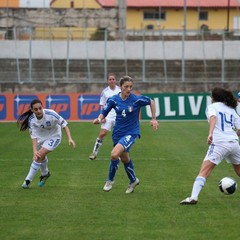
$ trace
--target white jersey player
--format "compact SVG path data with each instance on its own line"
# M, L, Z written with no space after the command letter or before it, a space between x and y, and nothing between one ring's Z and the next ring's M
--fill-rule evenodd
M53 110L49 109L43 109L42 102L38 99L34 99L30 105L30 109L19 117L17 122L20 127L20 131L24 131L29 129L32 141L33 155L33 161L30 168L28 175L26 177L22 186L25 189L29 188L29 186L37 172L40 168L41 175L40 180L37 186L42 187L50 176L51 175L48 169L48 161L47 154L52 151L59 146L62 138L62 130L63 128L68 138L69 144L75 147L75 143L72 138L66 121L57 113Z
M101 124L101 129L99 134L95 142L95 144L92 152L89 157L89 160L93 160L96 159L99 149L101 146L103 142L104 137L106 136L108 131L112 131L111 130L115 123L116 114L114 109L112 109L109 113L105 119ZM100 104L102 110L104 107L109 97L111 97L114 95L118 94L121 90L119 86L117 86L116 78L114 74L112 74L112 73L108 75L108 81L107 79L108 86L102 91L99 104Z
M41 119L38 119L36 115L34 113L29 119L29 131L32 139L37 139L37 142L38 146L43 146L49 150L51 151L55 149L60 143L62 136L62 131L61 129L66 127L67 126L67 122L58 114L53 110L49 109L43 109L43 114ZM49 142L50 140L51 138L51 142Z
M180 204L196 204L201 190L205 184L207 179L210 175L215 166L219 165L223 159L232 164L235 171L238 176L240 176L240 151L239 140L238 136L240 135L240 118L236 111L237 101L233 96L232 92L226 90L222 88L214 88L212 91L212 104L209 105L206 110L206 114L209 124L209 132L207 140L209 147L206 155L204 159L198 175L195 180L193 186L191 196L181 201Z

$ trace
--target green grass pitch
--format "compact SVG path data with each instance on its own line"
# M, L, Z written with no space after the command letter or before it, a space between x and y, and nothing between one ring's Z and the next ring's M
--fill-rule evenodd
M52 175L42 189L37 186L39 176L39 172L32 183L30 189L24 190L21 185L30 167L32 155L31 141L28 132L19 132L15 123L0 123L1 134L0 143L0 187L1 191L0 200L0 220L1 226L0 239L24 240L29 239L70 240L165 240L238 239L238 234L240 197L239 190L231 196L226 196L218 190L218 181L225 176L231 176L239 181L231 166L224 162L213 171L200 195L198 204L193 206L183 206L178 203L190 194L193 182L199 170L200 165L208 147L206 141L208 130L207 122L192 122L160 122L158 132L153 132L148 122L141 122L141 129L142 137L132 146L131 155L140 184L131 195L124 194L129 181L121 164L116 176L114 188L106 194L102 189L107 176L110 152L112 147L111 134L107 136L96 161L89 161L88 157L92 150L96 138L99 132L99 127L87 122L69 123L72 135L78 146L74 150L69 147L64 132L62 143L53 153L49 154L49 167Z

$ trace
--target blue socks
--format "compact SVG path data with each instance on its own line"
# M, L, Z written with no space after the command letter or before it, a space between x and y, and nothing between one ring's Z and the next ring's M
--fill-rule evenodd
M128 163L124 164L124 167L128 177L130 181L130 183L131 183L135 182L136 178L135 172L134 170L134 166L132 161L131 159ZM109 167L108 177L108 181L114 181L114 178L117 170L119 166L119 159L117 160L111 160Z
M130 181L130 183L131 183L135 182L136 178L135 172L134 170L134 166L132 161L130 158L130 161L128 163L124 164L125 170L127 174Z
M116 172L118 168L119 163L119 159L115 160L111 160L109 167L108 180L110 181L114 181L114 179Z

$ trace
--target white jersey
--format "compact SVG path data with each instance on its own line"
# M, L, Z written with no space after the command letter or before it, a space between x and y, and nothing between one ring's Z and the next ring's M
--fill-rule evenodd
M112 90L109 86L107 87L102 91L99 104L103 107L105 106L108 99L108 98L113 96L114 95L115 95L122 91L121 90L119 86L116 86L114 90ZM107 118L110 118L115 119L116 115L115 110L113 109L108 113Z
M238 102L238 104L236 108L236 110L239 116L240 114L240 102Z
M223 103L221 102L217 102L211 104L207 106L206 113L209 122L210 117L214 115L215 117L216 115L216 124L213 133L213 144L219 142L226 142L238 140L238 137L236 133L235 129L240 129L240 118L239 116L234 109L227 106Z
M57 113L53 110L49 109L43 109L43 118L39 120L36 117L34 113L30 116L29 121L29 129L32 140L33 139L37 138L38 143L41 143L50 138L57 138L61 139L62 137L62 128L66 127L67 126L67 122Z

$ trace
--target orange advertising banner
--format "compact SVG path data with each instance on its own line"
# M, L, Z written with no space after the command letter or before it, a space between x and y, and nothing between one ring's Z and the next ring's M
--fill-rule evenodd
M50 94L42 93L40 94L0 94L0 122L16 121L21 114L26 111L30 108L30 103L32 100L37 98L41 100L44 108L52 109L59 113L64 119L71 121L90 121L98 116L100 112L100 104L99 106L100 94L83 93L61 94Z

